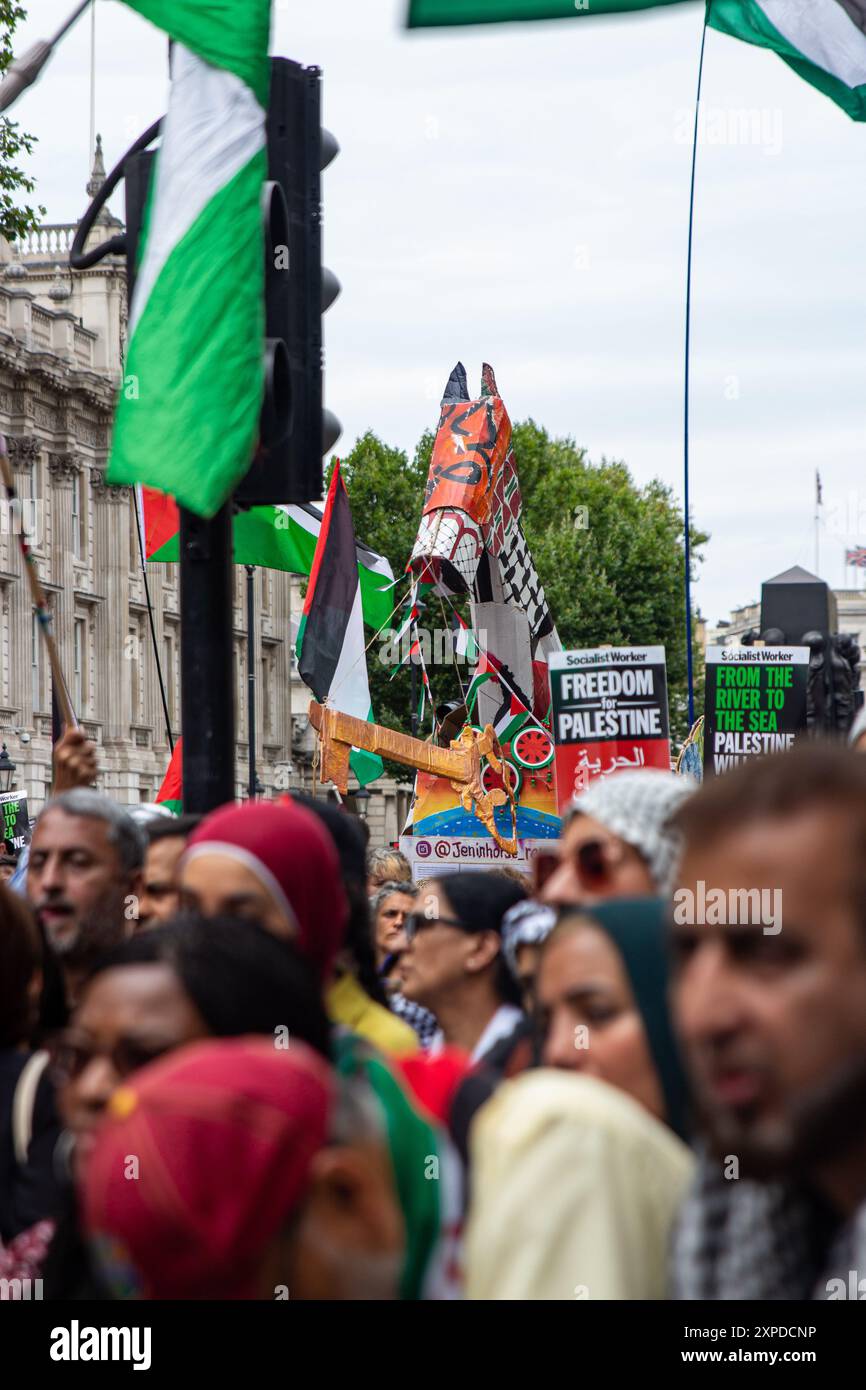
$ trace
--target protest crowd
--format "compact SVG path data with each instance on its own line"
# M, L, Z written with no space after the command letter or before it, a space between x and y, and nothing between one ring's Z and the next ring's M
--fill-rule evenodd
M201 818L127 810L95 789L95 749L74 729L56 745L54 794L37 819L26 855L0 890L0 1272L6 1282L41 1279L44 1299L544 1299L825 1299L848 1296L849 1275L866 1257L866 762L856 743L820 738L744 763L702 783L655 768L618 771L574 798L549 854L536 856L533 878L495 867L412 881L408 861L393 847L366 847L356 818L338 806L290 797L223 807Z

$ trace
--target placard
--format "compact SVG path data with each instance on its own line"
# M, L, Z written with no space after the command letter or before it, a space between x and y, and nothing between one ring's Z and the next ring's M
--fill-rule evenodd
M31 841L31 828L26 794L12 791L0 794L0 813L2 813L2 825L0 825L0 837L6 844L10 853L18 853Z
M748 758L789 748L806 729L806 702L810 652L808 647L709 647L706 652L706 674L704 742L704 776L727 770Z
M663 646L562 651L549 657L558 808L561 812L594 781L621 770L655 767L670 771L671 761L665 654Z

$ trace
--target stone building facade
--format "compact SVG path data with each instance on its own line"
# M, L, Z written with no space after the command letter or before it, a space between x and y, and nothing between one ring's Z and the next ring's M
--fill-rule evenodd
M16 765L15 787L27 793L32 814L41 807L50 784L52 719L50 672L30 598L16 531L25 525L53 617L53 627L74 708L84 729L98 744L101 788L124 804L154 800L170 757L162 690L175 737L180 733L180 603L178 566L152 563L143 575L132 490L105 484L115 393L122 388L127 325L126 272L124 258L111 255L89 270L71 272L68 257L76 226L45 225L17 249L0 240L0 429L7 436L20 508L0 507L0 735ZM303 713L310 698L292 666L292 593L298 598L298 580L282 573L258 568L254 576L257 776L266 796L282 790L312 790L313 739ZM248 647L246 627L246 571L238 565L234 580L234 609L237 796L248 794ZM407 793L385 780L366 804L373 844L396 839ZM87 245L100 243L123 227L104 209ZM106 176L98 144L87 195L93 196Z

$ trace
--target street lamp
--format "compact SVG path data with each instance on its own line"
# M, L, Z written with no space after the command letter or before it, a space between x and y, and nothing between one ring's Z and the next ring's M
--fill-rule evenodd
M16 770L16 764L10 757L5 742L3 742L0 752L0 793L5 793L11 791L13 777Z
M363 787L354 792L354 799L357 809L357 813L361 819L367 820L368 803L372 795L369 790Z

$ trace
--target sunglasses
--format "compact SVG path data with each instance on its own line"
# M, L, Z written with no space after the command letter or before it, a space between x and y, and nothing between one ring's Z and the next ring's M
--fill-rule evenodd
M624 847L614 841L596 839L583 842L574 853L575 864L583 886L590 891L599 891L609 885L614 870L620 863L624 854ZM561 857L554 853L542 852L533 857L534 891L536 896L561 864Z
M71 1035L61 1035L51 1048L51 1064L56 1084L63 1084L77 1079L96 1057L106 1059L118 1076L123 1078L161 1056L170 1049L166 1047L146 1047L128 1039L121 1039L110 1049L99 1048Z
M404 928L407 941L411 943L419 932L440 925L451 926L465 932L470 933L478 929L469 926L458 919L444 916L429 917L422 913L415 912L408 915L405 921Z

